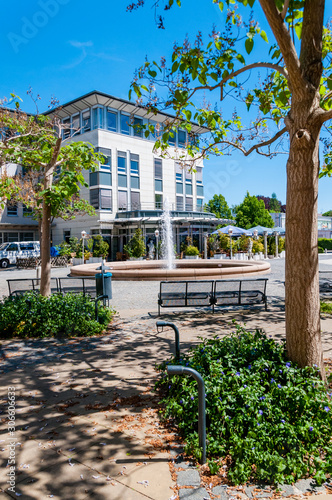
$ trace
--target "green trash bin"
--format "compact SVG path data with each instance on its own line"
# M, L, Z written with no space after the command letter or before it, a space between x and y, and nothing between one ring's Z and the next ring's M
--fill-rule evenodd
M102 295L106 295L108 298L108 300L112 299L112 283L111 276L112 278L112 273L106 272L108 273L100 273L95 275L96 283L96 289L97 297L98 297Z

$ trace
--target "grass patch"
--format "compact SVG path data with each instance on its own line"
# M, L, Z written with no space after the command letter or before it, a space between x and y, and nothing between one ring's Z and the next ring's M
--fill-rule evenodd
M41 338L45 337L62 336L68 337L77 336L89 336L101 334L113 317L115 312L112 308L103 307L99 305L99 317L97 322L95 318L95 303L88 297L82 295L84 294L54 294L49 297L44 297L34 292L30 292L20 296L10 297L4 298L0 303L0 338L7 338L18 337L22 338L33 337Z
M167 376L166 364L180 364L196 369L204 378L206 391L207 449L211 473L216 473L223 462L228 464L227 479L234 484L242 484L248 481L259 481L271 483L291 483L302 477L314 477L319 484L326 480L326 475L332 473L332 424L331 398L319 376L317 367L298 368L287 359L284 343L277 343L259 331L252 333L237 325L235 332L222 340L217 337L202 342L181 359L180 363L173 359L159 367L162 373L157 385L163 396L163 418L175 422L186 443L186 452L199 458L197 423L198 394L196 382L189 376Z
M332 302L330 301L321 301L321 312L327 314L332 314Z

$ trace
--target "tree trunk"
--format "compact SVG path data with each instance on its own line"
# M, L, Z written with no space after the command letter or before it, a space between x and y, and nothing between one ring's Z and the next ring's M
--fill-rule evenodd
M286 344L288 354L291 360L297 363L302 367L316 365L320 368L323 380L325 377L322 350L320 324L320 317L318 247L318 234L317 211L319 163L318 149L320 129L321 125L313 120L312 103L301 103L296 110L292 105L291 117L286 121L290 135L290 153L287 165L286 245L286 295L285 299L286 313Z
M45 296L49 296L51 293L51 289L50 285L51 281L51 267L50 244L51 222L51 206L44 201L43 205L42 222L41 258L41 274L40 291L41 295Z

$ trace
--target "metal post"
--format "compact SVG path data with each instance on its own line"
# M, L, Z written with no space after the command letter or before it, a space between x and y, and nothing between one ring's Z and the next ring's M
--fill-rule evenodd
M230 259L232 259L232 235L230 232Z
M205 233L204 236L204 259L207 259L208 257L207 251L207 247L208 233Z
M173 365L168 365L167 370L169 375L184 375L182 374L190 375L197 381L198 385L198 399L199 397L198 417L199 447L201 447L202 451L201 464L206 464L206 423L205 400L205 388L204 381L202 377L196 370L186 367Z
M279 233L277 232L275 232L275 245L276 243L275 257L278 258L278 237Z
M159 230L157 229L155 230L156 244L156 260L160 259L159 258L158 246L159 238Z
M162 321L157 321L156 324L157 328L160 327L170 327L174 330L175 334L175 357L178 361L180 358L180 350L179 335L179 331L177 327L174 323Z
M267 259L267 231L265 231L263 232L264 238L264 258Z

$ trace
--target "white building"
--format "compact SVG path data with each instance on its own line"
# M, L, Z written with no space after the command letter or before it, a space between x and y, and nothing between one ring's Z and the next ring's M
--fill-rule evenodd
M57 115L67 127L63 132L64 138L71 142L77 140L91 143L106 159L105 163L100 165L98 171L84 174L90 188L82 188L81 196L89 201L96 210L96 216L77 217L75 220L65 221L57 219L52 227L52 243L58 244L72 236L80 237L82 229L91 234L101 234L110 244L110 258L117 258L137 227L141 228L147 243L154 238L154 232L159 227L164 201L168 199L170 207L175 241L179 252L181 243L188 236L203 249L203 233L212 231L221 221L212 214L204 212L203 163L199 162L194 173L183 170L174 159L162 159L152 151L155 139L151 133L147 139L139 126L151 122L162 130L163 123L171 117L164 113L157 113L150 122L145 108L107 94L94 91L46 113L48 115ZM171 156L183 149L188 139L186 131L178 130L173 140ZM204 129L194 124L193 129L195 134L204 133Z

